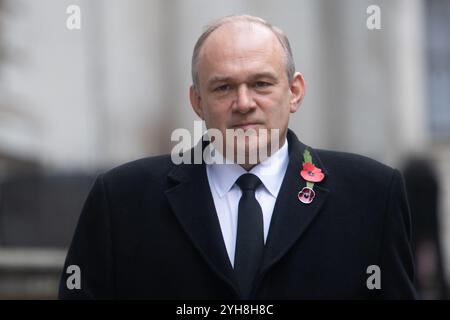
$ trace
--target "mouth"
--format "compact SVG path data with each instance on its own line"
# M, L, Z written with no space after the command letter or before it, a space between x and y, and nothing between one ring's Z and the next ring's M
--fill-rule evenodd
M243 129L245 131L251 129L257 130L261 125L260 123L253 123L247 122L249 123L243 123L235 125L234 125L230 128L235 129Z

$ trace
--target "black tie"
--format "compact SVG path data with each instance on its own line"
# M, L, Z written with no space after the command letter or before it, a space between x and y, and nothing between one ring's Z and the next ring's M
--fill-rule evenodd
M255 190L262 182L256 175L250 174L243 174L236 182L242 191L242 196L239 202L238 213L237 234L234 267L239 285L244 298L248 298L250 294L255 277L260 265L264 246L263 220L262 209L255 197Z

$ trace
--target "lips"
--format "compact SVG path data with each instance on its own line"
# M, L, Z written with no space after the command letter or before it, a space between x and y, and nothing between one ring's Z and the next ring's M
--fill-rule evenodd
M245 130L252 129L259 129L257 128L261 125L258 123L252 123L246 122L248 123L244 123L235 125L232 126L232 129L241 129Z

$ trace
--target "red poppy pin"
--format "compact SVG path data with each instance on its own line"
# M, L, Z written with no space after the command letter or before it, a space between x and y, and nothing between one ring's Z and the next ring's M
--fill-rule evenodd
M303 164L303 168L301 171L301 175L306 181L311 182L321 182L324 178L324 174L323 174L321 169L314 166L312 163L308 162L304 162Z
M306 181L306 186L298 194L298 199L303 203L308 204L312 202L315 197L315 193L313 189L315 183L321 182L325 176L321 169L316 167L313 163L311 154L308 149L305 149L303 156L303 167L300 173L301 177Z

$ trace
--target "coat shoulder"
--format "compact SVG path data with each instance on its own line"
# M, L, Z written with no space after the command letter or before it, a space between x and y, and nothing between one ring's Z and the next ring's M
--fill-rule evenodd
M372 184L376 184L380 186L385 186L390 183L394 175L397 170L374 159L361 155L352 153L335 151L320 149L316 149L316 151L320 160L330 175L348 181L363 182Z
M163 155L143 158L126 163L109 170L103 174L103 178L106 184L112 186L131 186L145 182L145 183L149 183L163 185L166 180L169 173L175 165L171 160L171 157L168 153L167 155Z

